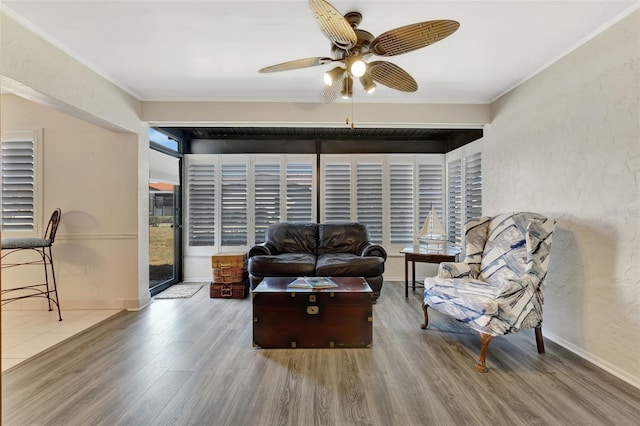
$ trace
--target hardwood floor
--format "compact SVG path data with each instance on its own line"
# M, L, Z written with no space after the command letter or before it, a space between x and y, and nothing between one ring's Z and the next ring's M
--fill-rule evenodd
M114 425L118 424L267 425L478 425L489 424L640 425L640 391L547 340L545 355L537 354L533 331L493 339L487 360L490 373L482 374L473 369L479 350L479 338L471 330L432 310L429 330L418 328L422 318L419 291L405 299L401 283L385 283L382 296L374 309L373 349L295 349L261 350L252 347L251 299L239 300L209 299L207 285L190 299L157 300L142 312L123 312L77 336L9 370L2 374L2 425Z

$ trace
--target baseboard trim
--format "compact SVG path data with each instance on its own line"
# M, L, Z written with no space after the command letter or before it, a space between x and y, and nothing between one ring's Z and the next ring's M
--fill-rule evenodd
M136 307L130 307L126 308L126 311L137 312L141 311L145 309L149 306L150 306L153 301L153 299L152 298L148 298L150 299L141 305L142 306Z
M607 372L622 380L640 390L640 378L635 377L627 372L600 358L590 353L570 342L550 332L543 328L543 334L546 339L550 340L575 354L589 362L601 368Z

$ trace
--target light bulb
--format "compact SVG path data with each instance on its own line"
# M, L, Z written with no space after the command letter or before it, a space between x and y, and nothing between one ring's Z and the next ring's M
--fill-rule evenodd
M350 67L350 71L353 76L358 77L358 78L363 76L366 70L366 63L359 59L352 63Z
M372 78L370 74L371 73L366 72L361 78L360 76L360 81L366 93L370 94L374 92L376 87L377 87Z
M340 67L336 67L324 73L324 81L327 86L330 86L342 76L345 70L345 69Z

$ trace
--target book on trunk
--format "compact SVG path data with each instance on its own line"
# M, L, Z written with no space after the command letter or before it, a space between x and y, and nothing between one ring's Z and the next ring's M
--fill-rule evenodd
M338 286L331 278L327 277L301 277L288 284L288 288L303 288L314 289L333 288Z

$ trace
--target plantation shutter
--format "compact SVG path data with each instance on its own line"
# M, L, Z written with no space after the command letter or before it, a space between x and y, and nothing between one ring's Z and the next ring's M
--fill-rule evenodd
M244 163L222 163L221 169L221 246L243 246L247 244L247 165Z
M418 164L418 199L419 217L418 230L420 229L432 207L440 219L444 221L443 210L443 165L440 163L432 164Z
M306 223L313 222L312 200L313 190L313 167L311 163L291 163L286 165L286 220L290 222L299 222Z
M395 244L404 244L413 242L413 164L396 164L392 163L389 168L390 186L390 227L391 231L390 238L390 243Z
M449 162L447 166L448 170L447 177L448 191L447 195L448 199L448 227L449 243L458 247L462 246L462 210L463 206L462 201L462 162L460 158Z
M2 231L35 231L35 212L34 208L35 194L35 169L34 165L35 153L35 139L26 137L13 140L3 140L1 145L2 169Z
M324 195L323 199L324 213L324 223L351 222L351 165L348 163L326 163L324 166Z
M382 243L383 221L383 197L382 193L383 189L383 171L381 163L360 163L356 165L356 185L357 207L357 222L366 224L369 230L371 241L378 243Z
M281 168L278 162L273 164L255 164L255 243L263 242L265 237L265 232L270 224L280 222L280 218L281 186L280 182L281 178Z
M481 161L481 153L478 152L465 158L465 221L473 218L482 217L482 184Z
M206 164L190 163L188 167L187 177L188 185L188 240L190 246L215 246L215 217L216 209L215 200L216 178L216 166L212 163Z

